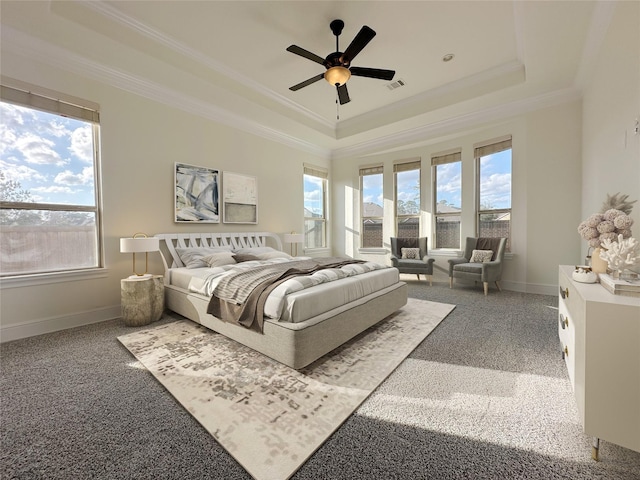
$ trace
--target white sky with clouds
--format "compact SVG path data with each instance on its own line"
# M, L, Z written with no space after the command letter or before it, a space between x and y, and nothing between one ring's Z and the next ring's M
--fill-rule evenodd
M86 122L0 102L0 169L9 179L19 182L23 190L29 191L33 200L40 203L63 203L81 205L95 205L92 125Z

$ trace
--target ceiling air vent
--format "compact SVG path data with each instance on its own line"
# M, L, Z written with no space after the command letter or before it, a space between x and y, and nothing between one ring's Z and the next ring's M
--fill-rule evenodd
M390 90L393 90L401 87L405 85L405 81L401 79L397 80L397 81L387 84L387 88Z

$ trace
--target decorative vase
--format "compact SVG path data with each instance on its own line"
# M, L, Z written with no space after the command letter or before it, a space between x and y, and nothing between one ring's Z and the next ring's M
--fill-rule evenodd
M599 247L594 249L592 253L592 259L591 263L592 271L598 274L607 272L608 262L600 258L601 249Z

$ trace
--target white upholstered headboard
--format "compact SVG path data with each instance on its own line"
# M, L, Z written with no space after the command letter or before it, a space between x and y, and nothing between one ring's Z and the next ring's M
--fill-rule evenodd
M175 248L211 247L229 246L234 249L243 248L251 248L269 246L282 251L282 242L280 238L277 234L269 232L243 232L241 233L167 233L157 234L154 236L160 239L160 251L166 272L169 268L182 267L184 266Z

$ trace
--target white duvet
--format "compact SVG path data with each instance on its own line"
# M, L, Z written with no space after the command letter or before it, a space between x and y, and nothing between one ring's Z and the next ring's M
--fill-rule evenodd
M309 275L299 276L286 280L275 288L266 300L264 311L266 317L282 321L299 322L359 299L397 283L399 279L397 269L373 262L365 262L345 265L339 268L322 269ZM289 262L287 258L276 258L267 260L252 261L212 268L185 269L187 268L172 269L171 283L206 296L211 296L220 280L225 276L237 271L253 268L257 266ZM297 257L298 260L310 257Z

